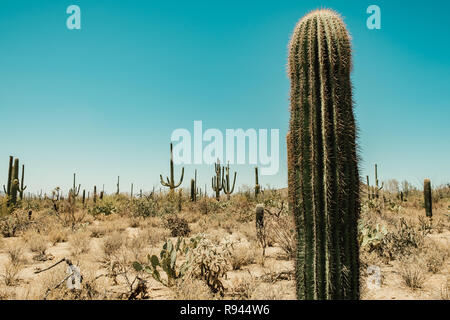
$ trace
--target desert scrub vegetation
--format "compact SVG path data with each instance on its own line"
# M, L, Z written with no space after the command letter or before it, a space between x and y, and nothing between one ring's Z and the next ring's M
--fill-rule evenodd
M0 196L0 281L0 294L2 299L284 299L295 299L295 260L298 240L294 217L288 206L288 191L258 186L254 185L240 188L227 195L221 191L218 198L198 191L193 201L190 190L178 188L134 194L95 194L81 190L76 184L67 195L57 188L47 196L43 194L18 196L14 205L8 203L5 196ZM369 187L361 182L361 215L357 225L362 287L368 276L366 269L370 266L379 266L382 276L381 289L388 288L397 298L434 291L437 298L445 298L449 266L449 239L450 230L448 186L432 187L432 217L427 217L423 191L408 184L384 181ZM63 263L36 275L35 270L44 270L62 259L70 260L82 273L83 281L79 290L68 289L63 281L67 276L67 265ZM366 299L392 298L375 290L364 288L362 297ZM230 168L229 185L224 187L231 192L234 175Z

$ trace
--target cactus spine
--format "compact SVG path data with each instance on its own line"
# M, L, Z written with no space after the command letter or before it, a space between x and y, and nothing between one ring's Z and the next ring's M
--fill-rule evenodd
M216 195L216 200L219 201L220 199L220 192L223 188L223 183L224 171L220 164L220 160L218 159L216 164L215 162L215 173L216 173L215 177L212 177L212 189L215 191Z
M227 166L227 167L223 168L225 169L225 177L222 182L223 190L224 192L227 196L227 200L230 200L230 195L233 193L235 185L237 172L235 172L232 186L231 187L229 173L230 170L229 166L229 162Z
M162 175L160 175L160 181L163 186L171 188L170 189L170 193L173 194L174 189L175 189L180 186L183 180L184 174L184 167L182 167L182 171L180 180L177 184L175 183L174 174L173 154L173 146L171 142L170 144L170 181L168 176L167 178L166 176L166 181L164 181Z
M254 187L255 191L255 198L258 198L260 191L259 179L258 174L258 167L255 167L255 189Z
M333 11L324 9L311 12L301 19L295 28L289 47L289 75L291 83L290 112L290 126L288 140L289 207L295 218L297 233L296 283L298 299L359 299L359 249L357 237L357 222L360 210L359 179L356 146L356 127L353 112L351 77L351 47L350 38L345 26L339 15Z
M432 218L432 197L431 184L430 179L425 179L424 182L424 203L426 214L427 217Z

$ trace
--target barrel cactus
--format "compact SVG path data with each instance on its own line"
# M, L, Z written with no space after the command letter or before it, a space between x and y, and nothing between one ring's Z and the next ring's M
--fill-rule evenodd
M289 45L289 55L288 70L291 84L290 95L290 125L287 137L288 161L289 207L295 218L297 232L296 289L298 299L359 299L359 252L357 224L360 210L359 175L356 141L356 126L353 112L352 89L350 74L352 66L351 55L351 38L339 14L331 10L322 9L311 12L301 19L296 26Z

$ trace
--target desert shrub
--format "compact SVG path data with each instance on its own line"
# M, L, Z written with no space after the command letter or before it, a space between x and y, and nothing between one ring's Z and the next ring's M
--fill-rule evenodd
M205 197L196 203L198 203L198 208L201 213L206 215L209 214L215 213L219 210L220 206L219 202L216 200L211 198Z
M0 275L4 282L6 286L15 286L18 282L19 278L18 277L20 271L25 261L23 254L22 244L16 244L16 246L8 246L6 249L8 256L8 262L3 265L3 271Z
M93 216L102 215L108 216L116 212L116 208L112 202L105 200L104 201L100 201L91 208L89 209L89 213L93 215Z
M90 232L86 231L79 231L70 236L69 237L69 241L71 246L71 250L73 255L78 255L80 254L89 252L90 248Z
M143 237L145 237L147 243L151 245L155 245L162 241L166 241L166 240L170 235L170 231L166 229L160 228L155 228L157 227L153 228L149 228L144 230L143 233Z
M19 278L18 277L19 271L20 273L21 266L20 264L11 262L12 261L8 261L4 266L4 272L0 275L3 279L6 286L15 286L18 282Z
M230 260L232 270L238 270L242 269L242 267L255 263L256 259L256 251L248 246L244 246L240 245L241 246L234 246L234 247L231 253Z
M167 218L166 223L166 227L169 228L173 237L185 237L189 235L191 231L187 222L184 218L180 218L176 216L171 217Z
M50 242L54 245L58 243L68 242L68 230L64 228L54 228L53 230L52 228L48 234L48 238Z
M295 226L295 222L293 217L290 213L286 212L282 212L279 216L268 216L267 222L268 224L266 228L269 232L268 236L269 240L273 243L277 243L281 248L287 257L291 259L295 257L296 247L296 239L297 239Z
M412 225L408 225L405 219L402 218L394 231L389 232L385 235L381 241L381 245L376 249L380 256L388 257L391 260L398 258L398 257L410 255L413 251L418 248L423 244L424 238L423 234L418 231Z
M0 218L0 233L5 237L12 237L16 236L20 232L22 232L26 230L30 227L31 223L28 219L27 215L16 211L11 214L7 216Z
M133 262L133 268L138 272L144 271L150 274L157 281L168 287L174 286L178 280L185 276L191 264L191 259L185 255L196 246L198 242L198 239L191 238L189 242L179 237L174 245L170 239L165 242L159 256L153 255L152 256L148 255L148 262L147 264L136 261ZM177 262L181 256L185 256L185 260L180 266ZM165 273L166 277L165 278L161 276L161 271Z
M104 240L103 245L103 251L106 256L109 256L115 254L123 245L125 241L126 240L124 235L118 232L115 232L109 236Z
M242 278L237 278L233 279L232 284L232 289L230 294L232 297L232 299L241 300L249 300L253 297L255 292L258 285L258 284L257 280L252 277L247 275L248 276L246 276ZM264 299L268 299L265 296Z
M210 300L214 298L209 287L205 283L205 282L195 278L189 277L191 276L186 276L176 282L176 286L175 291L177 300Z
M133 216L138 217L152 217L157 215L158 213L158 207L156 202L151 198L143 197L145 198L139 198L134 200L133 203Z
M404 284L408 287L412 289L417 289L422 288L425 281L425 276L424 271L422 266L412 263L404 263L400 271L400 274Z
M231 268L231 264L230 262L232 254L231 252L233 244L231 241L225 241L220 244L216 244L203 236L200 236L196 238L197 245L188 253L188 260L191 261L190 268L190 274L196 278L202 279L214 294L218 293L223 298L225 290L222 279Z
M368 223L363 220L361 220L358 226L358 236L360 247L366 249L370 252L379 249L381 246L383 238L387 235L387 231L386 227L378 224L375 227Z
M41 255L45 255L45 251L47 250L48 246L46 237L37 233L33 231L25 235L24 236L25 240L29 247L30 251Z

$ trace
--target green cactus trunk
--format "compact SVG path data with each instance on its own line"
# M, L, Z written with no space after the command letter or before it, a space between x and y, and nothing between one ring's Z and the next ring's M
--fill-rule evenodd
M257 199L259 195L260 191L259 179L258 174L258 167L255 167L255 189L254 187L255 193L255 198Z
M356 127L353 112L351 76L351 47L350 38L343 22L338 14L330 10L317 10L310 13L300 20L295 29L290 43L289 62L289 74L291 82L290 130L287 137L288 153L288 166L289 200L290 210L295 218L298 237L296 267L297 299L359 299L359 249L357 237L357 222L360 210L359 179L356 146Z
M220 192L223 188L224 170L225 169L221 167L219 159L216 164L215 162L215 173L216 173L215 177L212 177L212 189L215 191L216 195L216 200L219 201L220 201Z
M6 186L6 188L4 188L5 194L9 196L11 195L11 183L12 179L13 163L13 156L10 156L9 161L8 178Z
M432 218L432 194L431 183L429 179L425 179L424 182L424 203L426 214L427 217Z
M17 195L19 191L20 187L19 182L19 159L15 158L17 159L14 159L14 164L12 169L12 173L10 191L10 195L9 200L10 198L9 204L11 205L15 205L17 201Z

